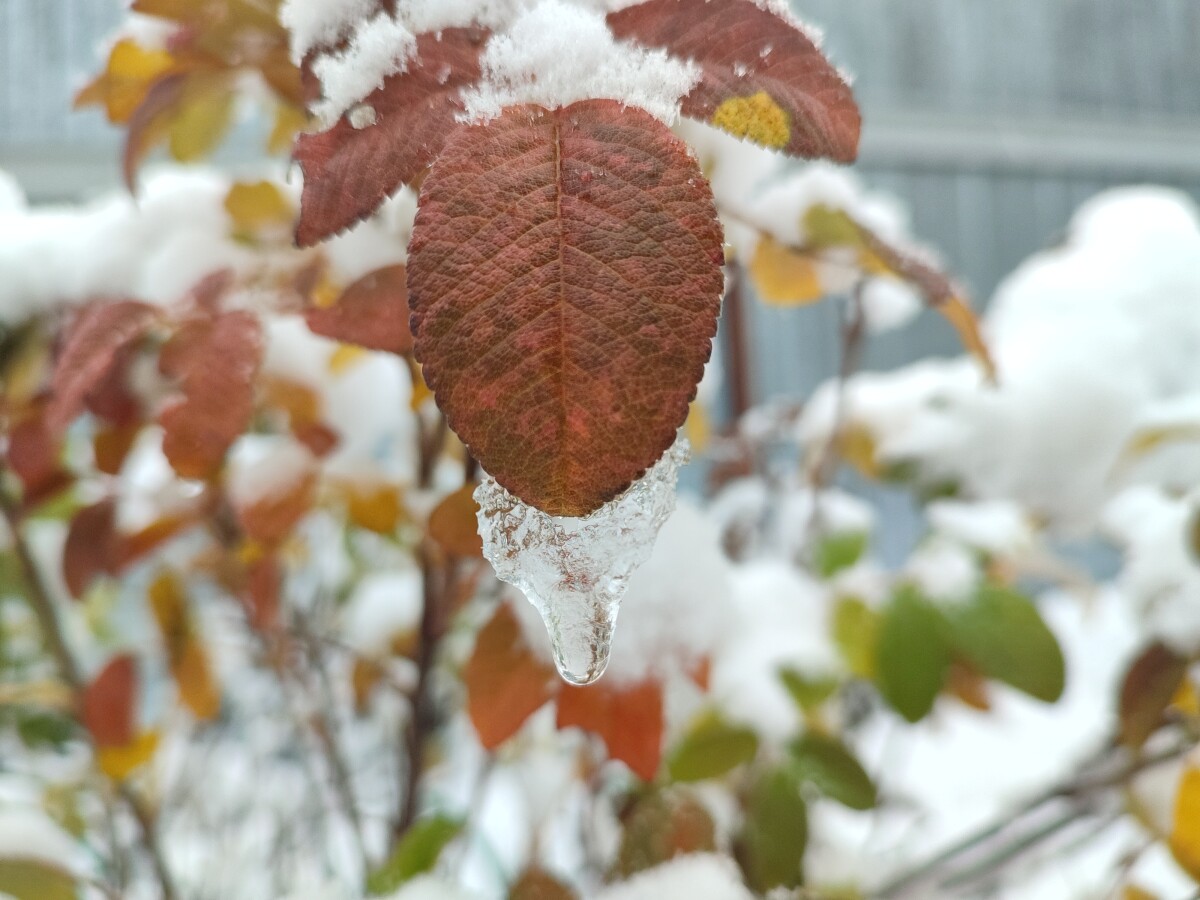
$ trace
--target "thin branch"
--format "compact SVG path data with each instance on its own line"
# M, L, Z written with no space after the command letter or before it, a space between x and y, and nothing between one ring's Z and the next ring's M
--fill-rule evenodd
M730 390L732 419L735 424L752 407L754 394L752 384L751 363L748 352L749 340L745 309L745 299L743 287L744 274L740 265L734 263L728 266L727 285L724 301L725 350L727 354L726 375Z

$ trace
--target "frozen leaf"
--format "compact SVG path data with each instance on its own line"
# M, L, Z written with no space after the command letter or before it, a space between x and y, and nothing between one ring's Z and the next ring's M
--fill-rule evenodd
M789 745L789 753L796 775L802 780L812 784L825 795L852 809L865 810L875 807L877 800L877 791L873 782L862 766L840 740L810 731Z
M116 514L115 502L109 498L77 511L70 523L62 556L64 579L72 597L81 598L94 580L103 575L116 573L117 539L115 528Z
M1166 712L1184 681L1188 671L1188 661L1178 655L1163 643L1156 642L1144 650L1127 670L1121 687L1119 703L1120 731L1122 743L1133 749L1139 749L1163 721Z
M703 805L689 793L677 790L650 792L636 799L621 816L623 829L620 846L614 868L616 874L625 879L639 872L654 868L671 859L684 854L716 851L716 829L712 818Z
M673 56L694 61L702 70L701 80L682 103L682 114L705 121L738 137L797 156L826 157L845 163L856 159L861 121L851 88L802 29L751 0L649 0L609 14L608 23L618 38L630 39L646 47L663 48Z
M1181 867L1194 879L1200 880L1200 768L1188 764L1183 773L1176 794L1173 816L1173 822L1168 844L1172 854Z
M201 721L214 719L221 708L220 693L213 677L207 653L195 630L183 586L176 575L164 570L149 587L149 602L165 646L169 668L178 688L180 701Z
M754 783L746 800L746 820L737 842L736 853L749 885L758 892L765 893L775 887L796 887L801 883L803 860L808 834L807 810L797 777L787 766L761 773Z
M429 534L449 555L468 558L478 558L482 556L482 541L479 535L477 521L479 507L473 496L474 485L467 484L445 497L431 513L429 521Z
M163 450L175 471L185 478L208 478L219 468L230 445L249 423L253 410L253 378L260 361L262 350L261 328L257 319L247 312L235 311L187 321L163 348L159 366L166 375L179 379L183 396L163 410L159 420L165 430Z
M296 242L306 247L345 229L372 214L397 188L418 178L440 152L449 135L458 127L457 116L465 111L460 91L480 79L480 56L488 31L475 28L449 28L437 33L418 35L416 51L405 72L387 77L382 86L366 98L363 105L374 110L375 124L355 129L349 112L327 131L299 136L293 155L304 172L304 187Z
M52 385L52 400L47 414L50 427L60 431L83 410L85 398L102 382L117 362L124 348L142 337L159 314L154 308L136 301L95 302L82 309L69 329L63 349L57 358Z
M563 678L578 685L598 680L607 664L619 606L633 571L650 557L656 535L675 507L677 470L687 459L686 442L679 442L649 472L622 495L585 518L553 517L517 499L486 474L474 495L479 505L478 527L484 542L484 552L499 578L518 587L540 612L550 636L558 669Z
M1036 608L1029 599L1010 589L993 585L984 585L970 603L954 607L947 612L951 640L956 650L962 653L984 674L1045 702L1054 702L1062 695L1065 679L1065 663L1057 639L1044 623Z
M515 496L555 516L585 516L624 490L670 446L683 422L710 353L722 291L723 243L707 183L685 145L648 114L612 101L585 101L551 112L531 107L513 108L486 125L464 128L451 139L424 183L411 245L408 273L416 354L443 413L486 471Z
M946 678L951 661L951 653L946 638L947 625L940 611L912 588L907 586L899 591L883 614L878 635L876 680L881 692L890 705L910 722L918 721L930 712Z
M758 749L758 738L752 729L730 724L714 712L702 716L695 722L668 760L667 767L672 779L679 782L699 781L723 776L737 766L752 761Z
M412 340L405 265L394 265L371 272L349 286L332 306L310 308L306 313L307 324L314 333L368 349L404 354L412 350Z
M402 836L386 862L368 876L366 888L369 895L376 896L391 894L396 891L406 882L434 867L442 851L462 830L463 822L439 814L418 821Z
M0 857L0 896L10 897L14 900L78 900L79 890L75 877L67 871L44 860L19 857Z
M483 746L490 750L497 748L515 734L528 717L551 698L556 687L553 669L534 655L524 642L517 619L508 604L501 604L491 619L478 635L473 653L464 670L463 678L467 691L467 711Z
M98 748L123 747L132 744L136 735L136 705L138 688L137 665L133 655L125 654L114 657L84 689L80 703L80 719Z
M652 781L660 764L664 721L662 685L652 678L629 686L603 684L584 687L563 685L558 699L557 722L558 728L579 727L600 737L605 743L609 758L622 761L643 781Z

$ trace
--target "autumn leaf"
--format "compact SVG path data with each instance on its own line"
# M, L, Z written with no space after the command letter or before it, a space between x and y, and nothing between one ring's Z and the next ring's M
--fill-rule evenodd
M45 408L34 411L11 426L7 436L8 443L3 462L20 479L22 487L22 506L28 510L36 507L71 484L74 478L61 461L61 437L47 426Z
M235 311L190 320L182 325L160 353L160 368L167 376L179 379L183 395L164 409L159 418L165 431L163 445L164 452L177 473L186 478L208 478L219 468L230 445L249 423L253 410L253 378L260 361L262 350L261 327L257 319L247 312Z
M306 454L303 466L291 474L289 480L276 484L248 503L234 502L234 507L238 522L245 534L265 547L277 547L290 535L298 523L311 511L316 499L318 479L318 471L311 456Z
M769 235L763 235L759 240L748 268L758 296L768 304L778 306L792 306L808 304L822 299L825 293L816 264L811 257L790 248Z
M224 202L224 207L232 222L234 235L243 239L253 239L265 232L290 227L295 213L291 202L277 185L269 181L237 182L230 187Z
M559 728L579 727L600 737L605 743L609 758L622 761L643 781L651 781L657 772L661 758L664 718L662 685L653 678L631 685L620 685L607 681L583 687L566 684L562 685L557 704L557 724Z
M76 598L82 597L94 580L102 575L115 573L117 562L116 507L113 498L107 498L80 510L74 515L69 526L62 556L63 573L65 582L72 596Z
M431 513L429 521L429 534L449 555L467 558L482 558L483 552L482 540L478 532L477 514L479 508L473 496L474 484L467 484L445 497Z
M152 84L142 101L128 121L126 136L122 157L122 168L125 185L132 192L136 190L136 176L142 162L154 147L168 138L171 114L183 96L188 77L185 72L169 71Z
M475 647L463 673L463 680L467 690L467 711L484 747L491 751L513 736L529 716L551 698L557 683L554 666L535 657L525 643L516 616L507 604L501 604L477 637Z
M133 743L136 734L137 668L135 658L127 653L113 658L84 689L80 701L80 720L98 748L123 747Z
M513 883L508 892L507 900L577 900L578 894L568 885L541 868L531 867L524 870Z
M127 301L99 302L88 305L77 316L68 331L63 348L57 359L51 387L52 398L47 414L48 423L54 430L61 430L83 410L85 398L105 379L125 348L142 337L157 317L158 311L143 302Z
M0 896L17 900L77 900L80 895L76 877L67 870L40 858L4 855L0 857Z
M449 28L435 34L420 34L405 72L388 77L363 103L375 111L375 124L356 129L346 114L329 130L298 137L293 156L304 172L304 186L296 242L307 247L366 218L402 185L414 181L438 155L451 132L458 128L457 116L465 110L460 91L480 79L480 56L489 32L476 28Z
M213 676L207 652L198 637L188 606L184 588L177 576L165 570L151 584L148 591L148 600L165 646L169 669L177 686L181 702L201 721L210 720L218 714L221 705L220 692Z
M712 818L702 803L690 793L678 790L650 792L638 798L622 814L622 837L614 867L615 874L622 878L627 878L639 872L653 868L679 855L716 850L716 828Z
M407 271L405 265L394 265L371 272L349 286L332 306L324 308L311 308L306 313L306 322L312 332L364 348L401 354L411 351L413 342L409 322L410 317L406 279Z
M803 29L751 0L650 0L609 14L608 22L616 37L665 50L671 55L692 61L702 69L700 81L682 103L682 114L708 122L739 137L801 157L827 157L844 163L856 159L861 119L850 87Z
M75 99L75 108L93 105L103 105L109 122L120 125L128 122L145 97L151 85L176 65L174 57L165 50L143 47L130 37L116 42L110 52L104 71L78 93Z
M409 290L417 358L448 422L488 473L521 499L553 515L584 516L624 490L673 444L710 353L722 291L723 241L706 181L685 146L649 114L611 101L587 101L551 112L531 107L513 108L486 125L465 128L452 138L426 178L410 247Z
M1190 764L1184 770L1176 795L1173 817L1173 822L1168 844L1172 854L1181 867L1194 879L1200 880L1200 769Z
M1122 742L1132 749L1139 749L1163 721L1165 712L1174 699L1188 672L1188 661L1160 642L1155 642L1145 649L1129 667L1122 682L1119 698L1120 733Z

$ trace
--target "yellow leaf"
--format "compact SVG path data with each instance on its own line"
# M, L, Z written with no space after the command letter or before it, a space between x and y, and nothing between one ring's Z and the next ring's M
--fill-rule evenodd
M223 204L233 222L235 234L252 235L265 229L290 227L294 213L292 205L276 184L266 181L253 182L238 182L232 185Z
M207 653L197 637L188 608L183 586L173 573L164 570L149 587L149 602L165 643L170 671L177 685L180 701L201 721L211 720L220 711L220 693L213 677Z
M748 97L733 97L722 102L715 111L711 120L711 124L740 138L748 139L763 146L777 149L785 147L789 143L791 135L790 118L787 112L764 91L760 91Z
M813 260L805 254L795 251L768 235L764 235L759 241L748 270L759 296L766 302L773 305L788 306L808 304L820 300L824 293L817 268Z
M1185 678L1179 685L1169 705L1173 709L1186 716L1193 717L1200 717L1200 695L1198 695L1196 686L1191 678Z
M155 731L142 732L130 745L99 747L96 752L96 762L100 770L109 777L117 781L123 781L139 768L151 760L155 754L159 743L159 734Z
M878 480L883 471L876 454L877 450L874 435L864 426L851 423L844 426L838 437L838 451L843 460L855 468L865 477Z
M343 488L345 496L348 520L357 526L381 534L391 534L396 530L401 519L403 508L400 492L396 486L384 483L368 485L348 483Z
M306 128L308 124L308 118L301 109L289 103L280 103L276 107L274 121L271 133L268 139L267 148L270 153L283 153L290 149L298 133Z
M433 393L424 380L420 365L409 355L407 359L412 380L412 391L410 406L413 411L419 411L426 401L433 399Z
M164 50L144 48L128 37L117 42L110 53L106 70L79 92L75 100L76 107L103 104L110 123L126 124L143 100L152 83L176 64L174 58Z
M1122 889L1121 900L1159 900L1158 895L1144 889L1137 885L1129 884Z
M960 297L955 296L936 306L937 311L953 326L965 348L975 356L984 369L989 381L995 383L997 374L993 359L980 331L978 320L970 306Z
M329 372L334 375L341 375L353 366L358 364L364 360L368 352L360 347L348 344L340 344L331 355L328 362Z
M48 861L21 856L0 856L0 897L11 898L15 900L76 900L79 896L77 880L70 872Z
M684 426L684 433L694 452L699 453L703 452L711 440L713 428L707 409L697 401L690 404L689 413Z
M866 249L866 242L859 226L844 210L824 204L813 204L805 213L801 221L806 245L813 248L848 247Z
M231 121L234 99L225 76L204 74L192 77L184 89L178 106L171 117L168 127L169 147L172 156L179 162L193 162L209 156L220 143Z
M1188 765L1182 776L1175 801L1172 830L1169 840L1169 847L1176 860L1193 878L1200 879L1200 768Z

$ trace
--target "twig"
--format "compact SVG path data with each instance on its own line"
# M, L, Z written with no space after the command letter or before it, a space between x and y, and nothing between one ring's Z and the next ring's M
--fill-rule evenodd
M730 390L732 419L735 425L753 404L753 394L748 347L748 339L743 286L744 275L740 265L732 263L728 266L727 285L724 301L725 348L728 355L726 373Z

